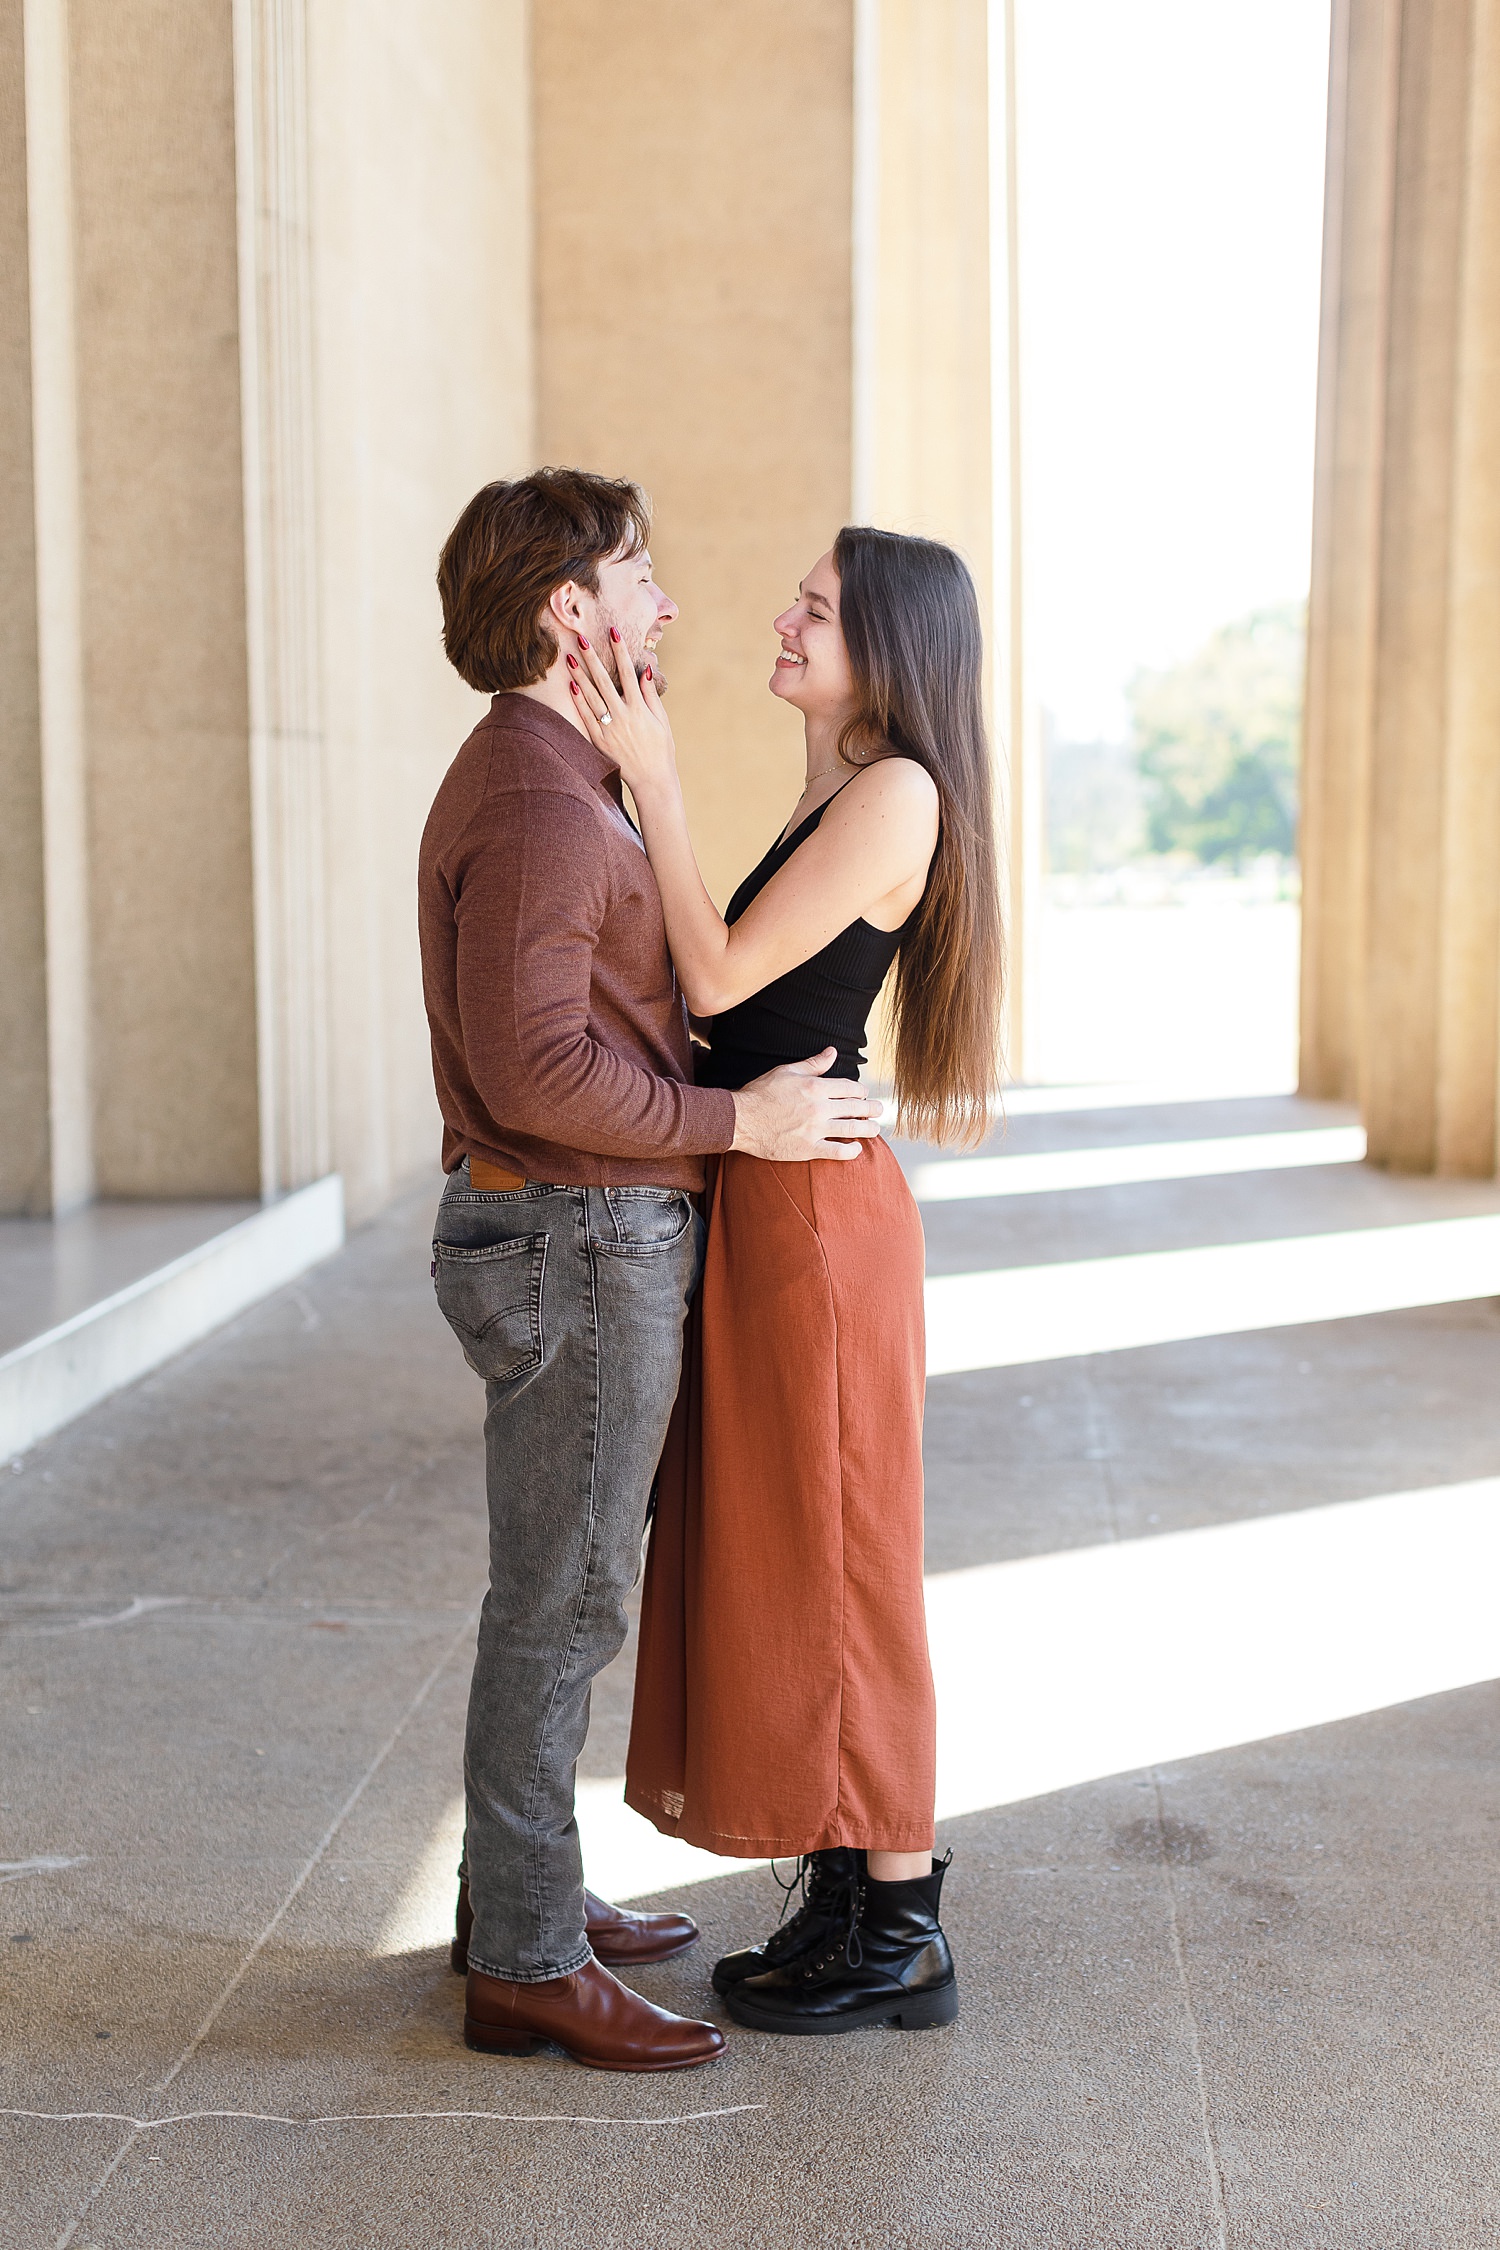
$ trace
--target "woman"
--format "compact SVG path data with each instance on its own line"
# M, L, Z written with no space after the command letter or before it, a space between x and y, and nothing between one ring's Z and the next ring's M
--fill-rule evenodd
M644 1601L626 1798L660 1828L730 1857L800 1856L804 1907L764 1945L719 1961L713 1981L739 2022L781 2032L835 2032L882 2020L913 2028L954 2020L957 1982L938 1916L943 1867L933 1862L935 1723L922 1594L923 1239L917 1210L889 1146L850 1142L848 1160L786 1166L732 1153L716 1161L707 1190L709 1241L676 1413L662 1464ZM806 785L786 829L720 916L703 886L688 833L670 729L650 670L617 683L592 649L572 660L579 713L632 789L685 999L709 1042L699 1080L734 1088L784 1062L858 1078L868 1014L893 963L894 1083L901 1123L929 1138L973 1142L987 1130L998 1065L1002 955L978 607L968 569L949 547L887 532L846 527L780 618L771 692L804 716Z

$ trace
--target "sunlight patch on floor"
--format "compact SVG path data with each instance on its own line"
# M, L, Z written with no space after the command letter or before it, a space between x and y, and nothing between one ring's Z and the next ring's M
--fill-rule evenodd
M587 1882L597 1894L616 1900L648 1896L656 1891L679 1888L717 1876L732 1874L765 1863L757 1860L726 1859L660 1833L623 1801L624 1777L579 1781L578 1812Z
M1122 1146L1064 1150L924 1163L913 1168L909 1182L918 1201L927 1203L1041 1193L1360 1162L1367 1152L1364 1128L1348 1126Z
M417 1864L382 1928L375 1947L377 1957L414 1952L447 1945L453 1936L458 1866L462 1842L465 1812L464 1797L458 1792L448 1806L425 1846Z
M642 1897L765 1864L759 1861L727 1860L660 1833L624 1803L624 1777L578 1780L576 1802L587 1884L600 1896L617 1900ZM464 1805L461 1794L451 1802L379 1935L377 1956L446 1948L453 1934L457 1867L462 1840Z
M1500 1477L947 1573L927 1581L928 1619L939 1697L939 1814L948 1818L1099 1778L1319 1725L1500 1677Z
M1110 1082L1100 1081L1046 1084L1015 1084L1006 1087L995 1105L997 1112L1012 1116L1052 1115L1130 1107L1175 1106L1198 1102L1288 1096L1296 1092L1296 1078L1278 1072L1207 1077L1199 1070L1188 1077Z
M935 1575L925 1588L939 1708L938 1817L951 1818L1154 1764L1198 1756L1500 1677L1500 1476ZM624 1804L622 1778L581 1780L577 1797L587 1882L618 1901L671 1891L761 1863L720 1858L659 1834ZM450 1806L382 1933L378 1951L390 1954L445 1946L451 1934L462 1800Z
M1326 1234L929 1277L926 1286L928 1374L937 1376L1500 1295L1500 1213Z

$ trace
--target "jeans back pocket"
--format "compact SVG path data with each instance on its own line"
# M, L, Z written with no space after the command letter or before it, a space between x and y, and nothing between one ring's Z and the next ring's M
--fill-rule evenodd
M479 1247L467 1248L433 1242L437 1304L457 1336L471 1369L487 1381L507 1381L540 1366L543 1358L542 1293L548 1236L537 1234Z

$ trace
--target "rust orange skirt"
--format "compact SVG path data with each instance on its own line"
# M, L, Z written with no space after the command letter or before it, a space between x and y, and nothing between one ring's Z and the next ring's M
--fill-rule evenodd
M917 1209L889 1146L877 1139L852 1163L775 1164L732 1152L710 1168L706 1270L690 1319L682 1383L664 1455L646 1575L626 1795L659 1829L726 1856L765 1857L842 1846L922 1852L933 1837L935 1717L922 1588L923 1235Z

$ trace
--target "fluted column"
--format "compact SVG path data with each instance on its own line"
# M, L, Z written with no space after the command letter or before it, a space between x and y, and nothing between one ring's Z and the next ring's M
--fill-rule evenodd
M479 482L533 460L527 0L75 0L0 0L0 1210L56 1210L86 1198L276 1194L338 1167L357 1213L373 1209L439 1146L410 889L420 827L446 764L484 706L445 665L433 568L445 531Z
M90 996L81 647L67 14L60 0L4 0L0 17L0 507L0 1058L0 1211L64 1211L87 1198L94 1180L90 1104Z
M1500 1169L1497 1078L1500 1074L1500 4L1478 0L1469 49L1471 85L1464 187L1465 215L1457 344L1452 527L1449 565L1446 692L1447 776L1444 811L1436 1118L1436 1168L1447 1173L1480 1175Z
M1301 1025L1303 1090L1323 1098L1357 1100L1361 1087L1368 925L1370 756L1374 698L1392 209L1401 0L1335 0L1331 50L1313 537L1302 803L1303 919Z
M988 606L993 582L989 231L989 62L986 0L773 0L752 9L704 8L698 0L552 0L534 12L539 424L543 456L640 476L657 499L656 561L684 612L664 647L691 815L710 885L725 898L782 822L800 771L800 731L764 689L775 645L769 623L843 522L853 518L950 539L968 555ZM620 182L648 166L655 224L645 231L618 224ZM578 100L578 56L613 97L602 106Z
M1431 1170L1437 1159L1437 1101L1445 919L1445 817L1450 771L1448 671L1465 210L1468 87L1473 0L1407 0L1402 19L1391 262L1379 596L1371 770L1369 929L1365 1100L1373 1150L1379 1159L1404 1170Z
M261 1186L268 1195L318 1179L330 1168L326 894L320 646L307 75L308 47L305 0L235 0L236 124L250 758L253 835Z
M1338 17L1335 80L1346 96L1336 122L1325 305L1307 735L1304 1087L1359 1096L1375 1160L1399 1169L1487 1176L1496 1171L1497 1043L1500 1033L1500 251L1497 106L1500 102L1500 0L1351 0Z
M990 132L988 10L984 0L859 0L855 20L854 381L854 511L859 518L948 540L965 552L987 599L991 586L994 530L990 337Z
M94 1154L99 1193L127 1197L254 1195L260 1186L246 670L233 41L228 0L68 0L72 184Z
M978 584L990 656L991 707L1010 880L1010 1021L1007 1045L1011 1070L1023 1068L1026 866L1040 822L1020 668L1019 479L1012 474L1011 306L992 302L992 275L1012 278L1014 149L1012 11L980 0L858 0L855 11L853 512L856 519L944 539L966 555ZM997 557L997 490L1009 489L1009 531ZM1000 365L991 351L998 332Z
M543 458L639 478L657 503L653 549L661 582L683 607L662 649L691 815L708 883L724 901L782 824L801 771L801 727L766 691L776 645L771 622L850 514L852 421L851 306L853 0L763 0L753 8L703 7L698 0L550 0L533 10L538 442ZM649 179L650 224L621 209L621 182ZM579 100L579 56L609 99Z

